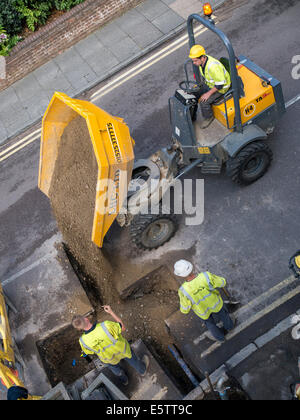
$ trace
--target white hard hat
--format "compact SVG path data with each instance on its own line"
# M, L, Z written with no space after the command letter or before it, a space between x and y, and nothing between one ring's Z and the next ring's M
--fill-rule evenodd
M182 260L177 261L174 265L174 273L176 276L185 277L189 276L193 270L193 264L188 261L182 259Z

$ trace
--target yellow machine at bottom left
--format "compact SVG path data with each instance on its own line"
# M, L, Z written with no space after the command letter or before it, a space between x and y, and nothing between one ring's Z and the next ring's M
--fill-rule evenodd
M16 310L5 296L1 284L0 285L0 379L2 384L8 389L15 386L19 387L26 388L20 377L23 363L18 355L18 351L14 343L11 333L8 317L8 309ZM42 398L28 394L27 400L37 400Z

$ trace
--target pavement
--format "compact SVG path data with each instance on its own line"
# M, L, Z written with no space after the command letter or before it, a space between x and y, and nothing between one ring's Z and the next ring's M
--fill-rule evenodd
M187 15L200 12L204 1L194 0L146 0L137 7L129 11L119 18L113 20L38 69L0 93L0 145L6 142L40 120L53 94L57 90L75 97L102 82L185 29ZM239 382L250 398L272 400L291 399L290 384L299 380L298 359L300 355L299 341L294 338L297 325L293 323L300 314L300 296L297 283L291 279L287 279L274 290L268 291L264 297L264 304L262 298L254 301L257 306L256 317L247 319L247 308L240 308L240 319L234 332L229 335L226 345L219 346L215 343L208 342L203 336L203 330L195 328L196 333L189 348L181 348L182 352L188 359L192 353L194 365L198 357L204 356L206 366L199 364L199 379L203 370L209 370L212 379L218 379L224 369L230 372ZM185 399L198 398L207 388L207 383L203 380ZM181 329L177 326L177 332L172 331L174 335L187 334L186 325ZM222 354L223 361L221 365L216 361L216 353ZM210 1L215 8L225 0ZM172 319L167 325L172 328ZM174 325L178 314L174 314ZM195 326L195 318L190 322ZM198 356L200 345L202 350ZM198 366L192 366L196 371Z
M0 92L0 145L39 121L43 115L55 91L61 91L72 97L76 97L95 86L176 35L186 28L186 19L190 14L201 12L205 1L195 0L145 0L142 4L128 11L119 18L114 19L62 53L58 52L57 56L8 88ZM226 0L211 0L212 7L220 6Z

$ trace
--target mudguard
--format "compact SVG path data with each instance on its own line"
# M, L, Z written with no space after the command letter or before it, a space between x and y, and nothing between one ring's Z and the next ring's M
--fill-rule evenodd
M239 152L244 147L248 144L258 140L266 140L267 136L266 132L257 125L253 124L244 128L242 133L235 132L228 134L220 144L226 153L232 158L236 156Z

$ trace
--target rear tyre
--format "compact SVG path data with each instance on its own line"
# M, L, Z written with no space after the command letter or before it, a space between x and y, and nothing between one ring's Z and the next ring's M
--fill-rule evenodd
M130 232L132 240L137 247L141 249L147 250L155 249L163 245L171 239L175 234L178 229L178 222L176 217L174 214L166 215L162 214L156 215L150 215L139 215L134 218L130 226Z
M273 154L271 150L265 143L261 142L253 142L245 147L238 153L236 157L230 158L227 162L227 172L228 176L232 179L232 181L240 185L248 185L254 182L263 176L268 170L273 158Z

